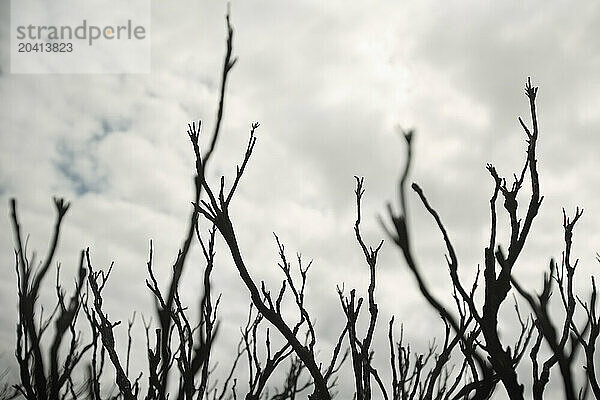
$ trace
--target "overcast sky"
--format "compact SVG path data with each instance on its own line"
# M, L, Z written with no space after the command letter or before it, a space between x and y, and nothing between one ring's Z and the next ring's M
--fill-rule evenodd
M276 232L293 255L297 250L314 262L308 289L310 308L316 318L320 349L327 354L343 324L335 287L338 283L364 290L369 271L353 238L354 206L354 175L365 176L364 236L372 244L385 237L375 217L385 213L386 201L395 201L396 183L404 158L404 144L396 127L416 127L414 167L411 178L420 184L442 217L456 246L466 278L481 264L489 225L488 210L492 184L484 164L492 161L507 176L520 169L526 144L516 116L530 117L523 87L528 75L539 86L538 105L541 132L538 150L542 192L546 198L516 273L529 288L538 288L550 256L559 256L562 248L562 207L584 206L585 214L575 233L575 254L581 258L578 286L586 295L590 273L598 269L593 256L600 248L600 162L598 158L600 117L600 2L297 1L293 2L233 1L234 53L240 58L230 76L222 135L209 176L232 175L243 153L251 122L260 121L256 149L231 210L250 273L273 284L280 280L272 232ZM185 132L188 121L202 120L207 132L213 127L225 44L225 3L204 1L152 2L152 73L134 75L18 75L9 73L9 2L2 1L1 6L0 89L0 204L3 211L0 247L3 266L0 276L0 365L13 365L16 281L7 200L17 197L24 231L31 235L29 247L45 255L53 218L52 195L59 195L71 200L57 259L64 264L63 282L69 286L79 250L89 246L97 268L116 262L105 305L113 319L126 319L133 308L152 316L152 301L144 282L149 239L154 239L158 277L166 281L186 229L192 195L193 154ZM393 313L415 346L425 346L428 338L442 332L442 325L420 297L397 249L386 241L381 254L377 295L382 307L377 343L384 347L387 321ZM223 294L219 348L225 354L237 340L237 327L243 324L249 298L225 249L220 245L214 279L216 289ZM415 250L434 291L450 302L443 244L433 221L410 193ZM188 262L182 289L187 303L196 306L200 293L201 259L197 247ZM146 356L139 352L138 368L143 368ZM377 353L384 363L388 356L385 349Z

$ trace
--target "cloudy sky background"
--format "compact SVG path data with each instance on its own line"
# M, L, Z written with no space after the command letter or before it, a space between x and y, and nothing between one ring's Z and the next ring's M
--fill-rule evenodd
M585 207L585 213L575 232L575 254L581 258L577 285L585 296L591 273L597 270L594 253L600 249L599 161L600 97L600 5L596 2L499 2L369 1L232 2L231 7L235 30L234 53L240 58L230 77L222 134L210 173L211 177L231 176L243 153L251 121L261 121L255 152L231 210L242 250L253 275L274 285L280 280L272 232L276 232L293 255L296 250L314 261L307 296L316 319L320 348L327 354L343 323L335 289L337 283L364 290L369 275L353 236L355 175L365 176L364 237L373 244L385 236L376 219L395 198L396 181L404 159L404 147L396 126L417 127L412 180L419 182L444 220L459 255L466 280L481 262L488 233L488 201L493 186L484 164L492 161L507 176L520 169L526 144L516 116L529 117L523 86L528 75L539 88L538 105L541 132L538 150L542 192L546 198L516 273L529 288L538 287L550 256L559 256L562 248L561 208ZM97 268L116 263L105 304L113 319L126 319L134 309L152 316L152 300L144 284L149 239L155 241L155 265L162 283L166 281L187 225L192 195L193 155L185 133L187 121L202 119L207 133L213 128L225 42L225 2L152 2L152 73L135 75L18 75L9 73L9 1L2 1L1 6L0 89L0 201L3 211L0 254L5 263L0 274L0 365L14 364L15 282L8 198L17 197L24 231L30 233L30 248L44 254L54 218L51 197L60 194L73 202L66 219L57 260L63 262L63 282L68 286L81 249L89 245ZM377 296L382 308L377 339L380 360L387 363L386 324L392 314L404 324L406 337L422 350L430 338L443 332L441 323L421 299L396 247L386 242L381 255ZM214 284L223 295L218 353L228 357L247 310L248 296L224 247L220 246ZM411 192L409 197L415 251L426 275L438 295L450 302L443 244L436 227ZM201 257L196 247L188 263L182 288L186 302L195 306L200 295ZM142 369L146 359L140 347L135 365ZM515 322L509 318L505 329L508 343ZM53 299L50 277L43 301Z

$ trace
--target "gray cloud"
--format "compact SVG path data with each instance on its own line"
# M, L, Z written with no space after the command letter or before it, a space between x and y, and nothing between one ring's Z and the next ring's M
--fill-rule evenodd
M395 126L417 127L414 179L420 183L444 219L460 255L465 276L470 278L481 259L488 225L488 201L492 183L483 166L493 161L506 176L519 169L526 145L515 116L529 114L522 88L528 74L540 85L539 104L542 131L539 150L545 203L517 273L529 286L538 287L549 257L561 255L561 207L585 206L586 214L576 233L576 251L582 261L580 285L585 290L600 236L600 208L597 204L600 90L599 10L598 4L538 3L420 2L256 2L232 2L232 19L236 29L235 50L240 59L231 76L222 137L211 174L231 176L242 155L251 121L260 120L257 148L232 209L241 245L253 274L275 286L279 280L272 232L276 231L291 249L315 260L310 292L325 349L342 326L335 290L337 282L364 289L367 272L353 238L353 174L366 176L364 235L373 243L384 236L374 216L385 212L385 201L394 200L396 179L404 157L403 145ZM59 194L73 200L59 254L66 283L81 248L91 245L98 267L117 262L107 307L114 318L127 319L126 303L150 316L153 306L144 284L148 240L154 239L159 278L165 282L181 239L190 207L193 160L184 130L188 121L202 119L207 132L212 128L224 45L224 4L190 1L176 5L153 1L151 75L10 75L7 45L0 49L1 134L0 139L0 202L7 205L9 196L19 197L25 230L31 233L31 247L43 252L51 226L50 196ZM423 331L442 332L436 316L426 308L392 243L386 243L382 254L378 297L383 307L381 328L392 313L404 323L405 334L417 347L426 345ZM410 197L416 251L436 293L450 302L441 238L428 214ZM219 262L214 284L224 293L221 349L231 348L246 312L247 296L223 246L219 245ZM6 265L0 279L2 304L14 305L13 246L7 217L0 233L0 252ZM185 299L195 305L199 296L200 258L196 248L189 263L184 286ZM12 305L0 313L0 353L12 357L14 317ZM7 4L2 3L1 43L7 43ZM384 328L377 342L385 346Z

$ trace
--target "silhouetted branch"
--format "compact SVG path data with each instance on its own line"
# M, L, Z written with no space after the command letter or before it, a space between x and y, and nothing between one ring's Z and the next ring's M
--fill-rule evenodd
M363 299L359 297L356 302L356 290L351 290L350 297L344 297L342 289L338 288L338 294L347 322L348 339L350 348L355 379L355 395L358 400L368 400L372 398L371 377L375 379L385 399L389 398L378 374L371 364L373 353L371 349L371 345L378 315L378 307L375 301L376 272L377 256L383 244L382 240L376 248L368 247L364 242L360 231L361 215L361 200L364 193L364 178L355 177L356 183L355 195L357 215L354 227L356 239L362 251L369 268L368 304L369 312L369 323L364 338L359 338L356 329L356 325Z
M109 278L112 271L113 266L112 263L107 273L102 270L94 271L91 262L88 248L85 253L88 271L88 283L93 295L94 315L96 317L93 322L98 329L103 346L106 350L115 370L117 384L120 392L123 396L125 400L133 400L137 397L135 397L132 385L124 370L116 350L115 340L114 336L113 329L121 323L119 321L112 323L103 309L103 301L102 292Z
M490 164L486 167L494 180L494 190L490 203L491 217L490 240L485 250L484 279L484 302L481 312L477 308L474 297L477 280L470 291L466 290L458 274L458 260L448 234L437 212L430 205L420 187L413 183L413 188L419 196L425 207L435 220L442 234L448 254L446 258L453 286L468 307L469 314L476 322L479 327L473 331L477 336L480 331L485 340L484 349L488 356L493 372L476 351L472 355L484 376L480 380L476 375L475 382L486 382L491 385L473 386L476 390L475 398L486 398L491 392L495 380L491 376L497 376L502 382L510 398L515 399L523 399L523 387L518 381L515 368L525 351L532 333L532 326L522 320L516 308L521 330L513 351L501 343L498 330L498 313L511 287L512 269L523 249L529 232L543 199L540 195L539 177L537 169L536 146L539 134L535 101L538 89L528 79L525 90L529 102L532 122L532 127L528 128L520 117L519 121L527 136L527 156L520 174L514 176L514 182L508 187L505 179L500 178L495 168ZM396 216L389 205L388 209L395 232L387 231L400 248L409 267L416 279L420 290L425 298L440 314L458 335L460 331L459 323L430 292L414 259L410 248L406 217L405 185L412 155L412 131L405 133L407 145L407 159L404 171L400 180L399 191L401 211ZM496 203L500 193L504 199L504 207L509 217L510 225L510 242L508 248L508 254L504 254L501 247L496 244L497 228ZM531 195L524 219L519 219L517 197L526 177L527 173L531 182ZM459 315L465 315L458 304ZM467 338L462 335L461 341L465 342ZM499 264L499 272L495 265Z
M438 298L433 295L413 254L407 220L408 210L408 204L406 200L406 184L412 163L414 130L402 131L406 144L406 153L405 164L398 186L400 209L399 214L393 211L391 204L387 206L389 216L393 230L389 229L380 217L380 222L387 234L401 250L405 261L416 281L420 292L424 298L444 320L448 322L455 332L460 332L460 325L456 317L448 311ZM470 355L481 371L487 384L474 387L476 391L475 398L487 399L494 389L493 381L490 377L494 374L486 360L475 350ZM452 280L458 282L457 274L457 261L450 268ZM445 227L442 232L444 233L446 244L450 244L449 252L452 256L454 252L445 232ZM476 280L471 291L470 298L474 295L477 284ZM416 184L413 188L417 193L422 192ZM434 218L437 214L433 209L429 208L433 212ZM437 216L438 226L442 223ZM421 198L428 205L423 194ZM473 305L469 305L470 309L474 309ZM464 299L464 290L461 291Z
M172 279L170 283L168 293L165 300L165 308L156 310L159 316L160 327L162 336L161 341L161 359L165 362L170 362L170 350L166 347L170 345L170 341L168 337L172 321L170 319L171 312L180 280L198 221L198 214L195 206L190 217L190 223L179 255L175 264ZM228 33L226 42L227 46L222 72L219 99L219 103L216 120L209 147L205 154L201 157L203 165L202 174L204 174L204 169L211 158L218 139L221 127L221 122L224 109L227 80L230 71L235 64L236 58L232 60L233 44L233 28L230 22L229 11L226 16L227 30ZM168 363L161 368L167 372L161 375L161 392L159 396L162 400L165 396L165 390L168 385ZM199 204L202 190L201 180L199 176L195 176L195 187L194 204ZM198 124L198 131L200 128L200 121Z
M573 289L576 262L572 266L570 258L574 225L583 214L578 208L572 220L567 218L563 209L563 226L565 233L565 247L560 270L556 269L554 260L550 261L549 273L545 274L541 295L534 296L529 293L511 275L511 281L516 290L529 304L536 318L535 324L538 335L530 353L533 369L533 399L542 399L544 390L550 379L551 368L558 363L563 383L566 399L577 399L575 384L572 371L572 363L578 346L572 346L569 352L566 347L570 337L571 327L574 323L573 319L576 304ZM553 284L556 280L565 310L565 317L560 327L555 326L550 315L549 307ZM546 341L552 353L543 363L540 371L538 359L542 338Z
M284 320L263 284L261 290L256 286L255 281L251 278L240 251L228 208L249 160L256 142L255 130L259 127L259 123L252 123L249 140L241 166L236 167L236 175L233 183L226 195L225 190L225 178L221 177L220 188L218 192L214 192L206 180L204 173L205 165L200 154L198 141L200 133L193 125L189 126L188 134L191 140L196 157L196 170L201 184L208 196L208 201L202 200L196 204L196 210L215 225L224 239L230 251L241 278L250 293L251 299L258 310L284 337L298 357L302 360L313 378L315 385L315 391L313 395L320 399L329 400L330 396L327 389L327 384L310 348L302 344L296 336L296 329L289 326Z
M83 252L80 258L77 278L75 282L75 290L68 300L59 280L60 265L57 269L55 289L57 300L56 306L48 316L44 319L44 306L39 307L40 311L39 321L36 321L37 303L42 282L48 272L58 246L62 222L70 204L60 198L53 198L56 211L56 218L47 257L35 268L35 255L30 259L27 253L27 241L23 242L15 198L10 200L11 218L16 245L15 256L15 267L18 289L18 307L17 340L15 354L19 368L20 384L13 386L26 399L54 399L65 395L74 390L71 378L72 373L87 351L91 349L91 344L81 345L80 335L75 327L81 306L81 293L86 271L83 265ZM48 359L44 358L43 336L52 322L55 328L48 351ZM65 356L61 357L60 353L61 345L68 334L70 338ZM49 369L45 368L45 360L49 360Z
M587 319L586 327L589 327L589 332L586 339L586 334L578 329L573 322L571 328L583 348L585 356L585 370L588 381L595 398L600 400L600 387L595 370L595 353L597 340L600 335L600 324L598 320L596 307L597 297L597 290L594 276L591 276L591 282L592 290L589 302L585 302L578 298L579 303L586 313ZM597 260L600 262L600 255Z

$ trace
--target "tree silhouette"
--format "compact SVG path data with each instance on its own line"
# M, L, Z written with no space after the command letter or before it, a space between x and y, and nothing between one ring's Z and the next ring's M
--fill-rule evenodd
M531 119L530 125L518 118L526 137L526 158L513 178L503 178L492 164L486 165L494 185L490 200L489 240L483 251L483 268L469 284L461 276L457 254L443 219L417 183L411 184L412 189L440 232L452 289L445 299L436 297L428 285L412 247L407 187L413 155L414 130L403 132L406 145L406 160L398 185L398 212L388 205L388 221L380 221L390 239L397 246L425 301L438 313L445 332L440 346L431 345L424 353L415 352L405 340L403 328L395 336L395 316L387 324L388 349L374 348L380 308L376 298L378 259L384 241L370 247L364 240L361 231L364 179L356 176L354 235L365 262L366 292L362 298L356 289L337 288L344 323L334 346L324 353L315 329L316 319L305 302L310 266L300 255L291 260L281 239L275 234L282 283L274 290L252 275L243 254L230 209L256 146L259 123L251 123L247 146L229 184L223 175L216 186L208 182L205 175L220 136L228 77L237 60L233 55L233 29L227 14L227 36L216 120L205 150L200 145L202 122L190 122L187 133L195 156L194 193L188 227L164 291L155 274L153 242L149 246L146 284L155 302L156 325L143 319L146 336L147 370L136 376L131 374L130 363L135 311L127 325L126 355L119 354L115 330L122 322L112 320L104 308L112 266L104 270L93 265L90 248L81 251L74 290L69 296L62 287L56 270L56 305L46 317L38 299L54 259L63 221L71 203L55 198L56 219L48 253L39 265L29 251L18 217L16 199L9 202L14 233L18 304L15 357L20 381L1 392L3 398L49 399L104 398L127 399L236 399L243 389L245 400L301 398L328 400L335 397L340 380L353 384L354 400L461 399L489 399L501 386L511 400L526 398L524 383L531 379L531 394L534 399L542 399L555 367L562 383L565 399L584 399L590 394L600 400L600 390L595 371L595 347L600 330L596 307L597 291L593 277L588 301L582 299L573 288L578 261L572 258L574 228L584 212L577 207L572 218L563 210L564 249L559 263L551 259L539 295L518 282L514 274L542 202L536 151L540 135L536 105L538 90L528 78L525 88ZM241 329L237 349L229 355L229 366L220 382L213 374L214 360L224 358L212 349L219 335L218 311L221 297L214 298L211 278L215 263L215 240L222 237L248 294L249 308L246 324ZM195 325L180 295L180 282L192 244L199 243L204 261L199 319ZM501 338L501 310L511 294L515 295L514 315L520 329L517 339L509 343ZM247 362L247 385L240 388L238 366ZM551 307L551 294L556 292L563 314L557 315ZM497 236L502 228L510 232L506 251ZM387 360L389 369L384 375L376 368L376 358ZM77 322L82 313L87 321L88 333L79 332ZM509 223L503 228L498 221L500 201ZM516 294L530 307L527 316L520 309ZM527 354L531 363L531 378L524 376ZM116 384L115 394L105 390L103 382ZM293 304L294 317L281 306L286 302ZM108 367L114 371L114 383L104 374ZM528 199L520 205L525 186L529 186ZM208 232L201 231L200 221L210 224ZM575 319L577 310L584 316L583 324ZM583 364L585 373L577 373L579 364ZM453 311L444 305L449 299ZM366 321L366 330L358 321Z

